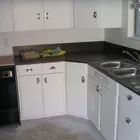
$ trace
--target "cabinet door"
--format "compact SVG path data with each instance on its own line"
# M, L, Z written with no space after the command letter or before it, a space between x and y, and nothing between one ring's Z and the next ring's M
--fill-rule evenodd
M13 27L12 14L12 1L10 0L0 0L0 32L6 32L13 31Z
M86 64L76 63L67 62L66 65L66 73L67 95L67 112L68 114L80 117L87 118L87 66Z
M43 20L44 22L43 13L43 0L14 0L14 21L15 31L20 31L33 30L44 29L44 25Z
M53 29L68 28L72 28L73 26L73 0L44 0L44 6L45 22L45 28L48 29Z
M88 104L87 111L89 120L91 120L97 129L100 130L100 93L99 84L98 80L95 80L92 76L88 75L88 101L87 99Z
M66 113L66 109L65 96L65 77L64 73L58 73L54 74L47 74L43 76L43 79L44 83L43 81L44 97L44 106L45 116L49 116L62 115Z
M98 3L99 8L99 12L98 25L100 28L110 28L121 27L122 25L122 0L98 0L99 4Z
M118 140L140 140L140 111L139 107L140 103L140 97L128 89L120 85L120 91L119 106L118 129Z
M127 108L124 110L121 109L121 105L120 107L119 116L118 131L118 140L140 140L140 112L137 112L130 108Z
M118 98L115 93L116 93L116 89L114 86L114 92L113 90L109 91L111 90L104 88L106 87L102 87L101 90L101 118L100 122L101 124L101 132L104 137L108 140L114 140L116 139L117 119L117 112L118 102Z
M23 120L39 118L43 116L43 106L42 97L43 99L42 94L42 88L41 77L39 76L22 76L21 78L20 76L19 83L20 95L21 111L21 119Z
M96 28L97 26L98 13L97 12L97 0L74 0L74 18L75 28Z

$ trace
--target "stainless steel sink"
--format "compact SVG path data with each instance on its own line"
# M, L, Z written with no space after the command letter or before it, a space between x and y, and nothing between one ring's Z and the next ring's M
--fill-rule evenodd
M107 69L114 69L115 68L116 69L128 67L132 67L132 64L130 62L121 60L119 61L107 61L99 64L104 68Z
M140 76L140 70L139 69L134 67L129 67L131 68L124 68L114 69L110 71L117 77L120 78L130 78L136 76Z

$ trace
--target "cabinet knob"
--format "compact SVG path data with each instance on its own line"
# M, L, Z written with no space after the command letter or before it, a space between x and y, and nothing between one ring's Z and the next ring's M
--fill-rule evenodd
M30 72L34 70L32 68L28 68L27 70L26 68L26 72Z
M54 66L52 66L48 69L53 70L57 68Z
M99 92L100 90L100 86L98 84L96 87L96 91Z
M130 102L132 99L133 99L131 95L128 95L127 98Z
M97 18L97 13L98 12L94 11L93 16L95 18Z
M47 85L47 78L45 76L44 80Z
M37 19L40 20L40 13L37 13Z
M37 77L36 82L38 85L40 82L40 81L39 77Z
M81 78L81 82L84 83L85 83L85 77L83 75Z
M49 12L45 13L45 19L49 19L49 13L47 13Z
M127 124L131 124L131 119L130 118L126 118L125 121Z

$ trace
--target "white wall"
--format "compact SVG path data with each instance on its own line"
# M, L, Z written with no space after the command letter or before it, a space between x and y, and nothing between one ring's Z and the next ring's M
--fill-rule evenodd
M59 43L79 42L94 41L103 41L104 39L104 30L102 29L88 29L82 30L70 29L68 30L61 30L43 31L39 31L21 32L1 33L0 34L0 56L7 55L11 55L12 53L12 46L30 45L42 44Z
M127 30L128 22L127 24L128 18L128 1L130 0L123 0L123 22L122 20L123 24L123 27L119 29L105 29L105 40L109 42L121 45L128 47L133 48L140 50L140 40L135 40L131 38L131 39L127 37Z

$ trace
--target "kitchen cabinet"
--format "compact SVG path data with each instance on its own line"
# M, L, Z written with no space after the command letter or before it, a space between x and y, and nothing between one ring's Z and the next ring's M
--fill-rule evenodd
M89 66L88 69L89 76L88 83L88 117L107 140L115 140L116 138L117 128L117 124L118 106L118 84L114 81L100 72Z
M73 0L52 0L54 1L50 0L44 0L44 5L45 21L45 29L57 29L68 28L72 28L73 26Z
M87 106L87 112L89 120L93 121L92 122L99 131L100 129L100 95L98 87L99 89L99 81L95 79L94 78L92 75L88 74L88 96L87 103L88 101Z
M79 63L70 62L66 62L66 84L67 102L67 113L70 115L76 116L78 117L87 118L87 64Z
M14 30L17 31L35 30L39 30L44 29L44 22L43 5L43 0L38 0L40 1L36 0L13 0L14 2L13 6L14 16Z
M109 84L113 84L112 86L108 85L107 89L106 86L101 85L101 104L100 121L100 128L101 126L100 130L103 136L108 140L116 140L117 126L118 107L118 88L117 90L118 86L117 83L111 79L109 79Z
M73 1L71 0L58 0L60 1L54 0L41 0L37 1L31 0L14 0L14 17L15 31L37 30L51 29L70 28L72 27L73 23Z
M118 140L140 140L140 109L139 110L140 102L140 97L128 89L120 85L120 92L119 105L119 109L118 126Z
M43 82L44 98L44 110L45 116L49 117L50 116L62 115L66 113L66 109L65 96L65 74L63 73L57 73L53 74L49 74L43 75L44 82Z
M19 81L20 85L20 92L21 90L20 94L22 95L20 95L21 99L20 97L21 109L21 116L22 120L39 118L43 116L43 104L42 91L42 87L41 76L37 75L33 75L35 76L24 76L20 77Z
M13 14L12 11L13 13L12 8L12 1L10 0L1 0L0 3L0 32L8 32L13 31Z
M122 0L90 0L86 1L82 0L74 0L74 20L75 28L112 28L121 27L122 25ZM108 6L109 5L111 6Z
M39 118L66 114L66 105L65 100L66 102L65 95L65 62L56 62L54 63L35 64L27 65L22 65L16 66L17 72L18 89L19 93L19 97L21 116L21 120L25 120Z
M74 22L75 22L74 24L75 28L97 28L97 23L98 19L97 14L97 0L74 0Z

